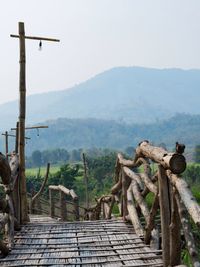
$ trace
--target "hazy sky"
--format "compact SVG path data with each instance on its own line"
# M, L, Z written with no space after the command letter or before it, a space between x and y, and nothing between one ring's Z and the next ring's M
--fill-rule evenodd
M0 103L18 98L19 51L18 40L8 36L12 33L18 34L18 21L25 22L26 35L60 38L60 43L44 42L42 52L38 50L38 41L26 40L27 64L27 94L31 94L53 90L62 90L87 79L104 70L117 66L141 66L161 68L177 67L182 68L200 68L200 0L195 0L8 0L1 1L0 16L0 31L1 35L0 50L1 73L0 78Z

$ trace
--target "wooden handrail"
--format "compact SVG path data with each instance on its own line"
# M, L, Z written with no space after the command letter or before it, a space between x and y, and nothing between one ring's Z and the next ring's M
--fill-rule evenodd
M155 233L159 234L157 224L154 220L160 211L161 225L161 230L163 254L163 262L165 267L170 266L177 266L181 264L181 224L190 256L194 267L200 264L198 259L197 250L195 246L195 241L191 231L187 231L190 229L190 221L187 217L192 219L198 228L200 225L200 207L194 198L186 182L179 176L186 168L186 162L184 156L180 153L170 153L162 148L153 146L147 141L143 141L137 146L134 160L127 160L120 154L117 155L114 179L115 183L111 190L111 192L119 208L120 213L124 220L131 220L136 232L139 236L143 236L146 244L151 244L151 238L155 238ZM153 201L150 208L146 203L146 197L150 191L154 196ZM150 160L158 164L158 169L155 174L151 174L151 169ZM134 168L143 165L143 172L139 173L135 172ZM159 236L155 239L159 240Z
M49 192L50 210L50 216L53 217L55 216L55 201L53 197L52 191L58 191L60 195L59 202L60 200L60 215L62 220L65 221L67 220L67 212L65 196L66 195L71 197L73 202L75 219L78 220L79 220L79 212L78 197L76 193L75 193L73 189L69 189L65 187L62 185L49 185Z

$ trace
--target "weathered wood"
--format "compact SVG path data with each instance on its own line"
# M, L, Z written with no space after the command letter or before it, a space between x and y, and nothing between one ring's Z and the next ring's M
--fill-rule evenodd
M20 200L19 183L19 158L18 156L14 151L11 155L9 164L10 164L11 171L12 189L13 189L12 196L14 208L15 219L16 217L18 224L20 224Z
M127 207L130 218L133 225L136 233L138 234L136 235L143 236L144 234L143 229L139 219L137 213L134 202L132 192L132 186L130 185L127 191Z
M135 180L138 184L141 190L142 188L143 190L143 184L141 179L140 174L134 172L127 167L123 167L123 171L125 172L126 176L128 176L130 178Z
M173 188L171 191L171 206L172 208L170 230L170 265L173 266L181 264L181 225L178 213L178 210L175 198Z
M126 216L128 215L127 202L127 191L130 184L130 180L126 175L123 169L122 171L122 200L123 200L122 204L123 202L122 207L122 215L124 220L126 220Z
M111 219L112 211L113 207L115 203L115 196L113 195L112 194L110 206L109 208L108 215L107 219Z
M38 200L44 190L46 184L48 179L50 167L50 163L47 163L47 167L45 177L43 182L38 192L31 198L30 205L30 211L32 214L34 207L34 203L35 205L36 200Z
M111 193L115 195L115 194L119 193L120 190L121 192L122 186L122 176L120 171L118 181L113 187L112 186Z
M82 154L83 160L84 170L84 174L85 190L85 204L86 208L89 208L89 199L88 184L88 180L87 169L86 158L84 153Z
M4 244L0 239L0 250L3 255L3 256L7 256L9 253L9 248L5 245L7 244Z
M151 233L153 229L155 226L155 219L157 212L157 211L159 207L159 200L158 195L159 194L155 195L152 207L150 213L149 219L146 226L145 231L145 235L144 240L145 244L150 244L151 237Z
M131 185L132 185L132 189L134 197L134 198L136 201L141 210L142 213L145 219L146 223L149 221L150 215L147 204L146 203L141 195L138 184L137 183L135 180L132 180Z
M74 202L74 208L75 220L79 221L78 220L80 219L79 206L78 198L74 198L73 200Z
M26 65L25 44L25 35L24 24L23 22L19 22L19 31L20 53L20 71L19 92L19 97L20 101L19 108L19 173L20 181L19 179L20 191L20 203L21 207L20 212L20 219L21 223L25 223L29 221L27 203L27 198L25 170L25 129L26 107Z
M6 130L5 135L5 153L7 160L8 158L8 133Z
M14 244L14 223L15 219L14 214L14 210L13 203L12 199L11 194L7 194L6 197L7 203L8 201L9 209L8 218L8 222L6 226L7 235L8 239L8 245L9 249L13 249L12 248Z
M169 229L170 221L170 206L169 191L169 187L168 178L166 175L165 170L162 165L158 164L158 172L159 192L159 197L160 207L161 221L162 241L163 257L163 261L164 267L168 267L170 263L170 233Z
M148 141L144 141L140 143L136 150L136 153L135 162L141 157L146 157L160 164L166 169L170 169L173 173L178 174L179 174L185 171L186 165L185 157L183 155L175 153L170 153L164 149L160 147L155 147L151 145L150 145Z
M59 192L60 196L60 216L62 220L62 221L66 221L67 219L67 212L65 200L65 194L64 192L60 190Z
M18 154L18 150L19 144L18 146L19 136L19 122L17 122L16 125L16 132L15 145L15 153Z
M9 218L9 215L7 213L2 217L0 219L0 232L8 222Z
M0 174L2 181L4 185L9 185L11 181L11 171L8 161L4 155L0 152Z
M45 41L61 42L59 41L61 40L53 38L41 37L28 36L24 36L25 39L36 40L42 41L40 40ZM10 37L16 38L20 38L20 33L19 35L11 34Z
M9 207L7 201L4 199L0 199L0 211L4 213L8 213L9 211Z
M50 208L50 217L52 217L52 219L55 215L55 203L53 198L53 194L52 190L54 190L50 188L53 186L49 186L49 194Z
M76 193L75 193L73 189L70 189L70 196L71 196L73 200L78 199L78 197Z
M187 211L183 203L178 194L177 192L175 195L176 202L178 209L179 214L182 226L183 232L184 230L184 235L186 242L187 247L194 267L199 267L200 265L199 259L198 257L198 253L195 244L195 242L190 226Z
M200 207L196 200L192 194L186 181L180 177L171 173L172 172L167 172L170 179L170 180L177 190L188 212L195 223L196 224L199 226L200 226Z
M149 190L150 191L156 195L158 190L157 186L154 184L150 178L147 173L141 173L140 176L142 179L144 183Z

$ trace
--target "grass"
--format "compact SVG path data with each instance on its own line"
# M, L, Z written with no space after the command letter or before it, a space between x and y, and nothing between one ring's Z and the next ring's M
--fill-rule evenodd
M38 166L37 168L27 168L26 171L26 176L37 176L39 170ZM55 174L58 170L59 172L60 166L57 165L53 166L51 164L50 168L50 172L51 174ZM41 167L40 170L40 175L43 176L45 175L46 171L46 167Z

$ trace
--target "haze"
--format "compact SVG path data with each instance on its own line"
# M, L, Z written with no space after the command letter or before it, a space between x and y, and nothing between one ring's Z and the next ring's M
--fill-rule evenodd
M1 62L0 89L0 104L18 98L19 50L18 39L10 38L10 34L18 34L18 21L25 22L26 35L60 38L60 43L43 42L43 51L38 50L38 41L26 41L27 64L27 95L49 91L62 90L88 79L98 73L116 66L140 66L162 68L181 68L185 69L200 68L200 1L196 0L91 0L44 0L40 1L34 0L20 0L14 1L9 0L1 2L0 22L1 44L0 56Z

